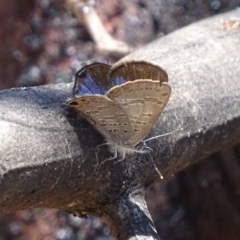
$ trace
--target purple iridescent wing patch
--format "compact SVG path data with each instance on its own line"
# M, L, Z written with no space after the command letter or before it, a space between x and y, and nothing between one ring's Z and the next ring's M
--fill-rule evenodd
M93 62L93 63L83 66L80 70L76 72L75 76L75 80L73 90L73 94L77 97L81 96L85 94L105 94L105 93L108 89L109 84L108 82L107 75L111 67L109 64L97 62Z

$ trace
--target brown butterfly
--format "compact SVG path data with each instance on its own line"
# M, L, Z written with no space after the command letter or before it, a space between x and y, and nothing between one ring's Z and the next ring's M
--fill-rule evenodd
M125 159L125 154L137 152L142 153L146 151L137 149L134 147L148 135L167 103L171 93L171 87L167 84L168 78L167 73L158 66L144 61L129 61L121 64L111 66L107 64L96 62L85 66L76 73L74 87L73 91L76 97L66 103L71 107L75 109L81 113L106 139L107 143L114 154L115 159L118 153Z

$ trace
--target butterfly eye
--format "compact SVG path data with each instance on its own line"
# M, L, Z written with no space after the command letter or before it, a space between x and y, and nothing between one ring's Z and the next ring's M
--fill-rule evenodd
M73 101L68 104L71 106L78 106L78 102L74 101Z

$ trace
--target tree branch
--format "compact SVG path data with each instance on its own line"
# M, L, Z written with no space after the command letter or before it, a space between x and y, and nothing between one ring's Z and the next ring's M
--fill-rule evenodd
M0 210L4 212L43 206L63 209L79 215L84 213L96 215L104 219L112 229L114 235L121 239L130 239L130 235L137 240L137 228L143 236L150 238L149 231L156 238L151 219L147 210L142 194L135 194L137 190L141 191L160 178L149 160L149 155L138 154L128 157L125 161L115 164L109 161L97 168L97 163L111 156L107 148L102 146L97 152L97 146L104 142L103 138L92 126L82 119L77 119L64 104L71 95L72 84L60 84L37 87L5 90L0 92ZM231 12L210 18L191 25L158 40L123 59L142 59L155 62L167 70L169 77L169 82L173 89L173 93L166 108L153 129L151 137L182 128L183 130L168 136L149 141L148 145L153 149L151 155L164 177L167 178L189 165L194 163L224 148L228 148L239 142L240 130L240 88L239 83L240 67L240 27L230 28L222 28L224 21L239 21L239 9ZM128 230L125 220L134 225ZM139 222L146 225L145 229L138 227ZM131 208L135 204L137 213ZM133 195L137 197L130 200Z

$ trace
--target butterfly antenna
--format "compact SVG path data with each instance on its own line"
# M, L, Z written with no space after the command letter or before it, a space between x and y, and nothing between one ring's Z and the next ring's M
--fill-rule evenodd
M142 141L145 146L145 144L146 142L160 137L167 136L176 132L183 130L183 128L179 129L178 129L168 133L164 134L149 138L143 141ZM162 178L163 180L163 175L161 173L158 169L153 159L150 154L148 154L156 171L159 175L161 180ZM150 149L149 147L146 148Z
M143 143L147 142L151 140L166 136L170 135L176 132L183 130L183 128L179 129L178 129L171 132L156 136L149 138L143 141Z
M163 175L161 173L158 169L153 159L150 154L148 154L154 167L156 171L159 175L160 179L163 179Z

